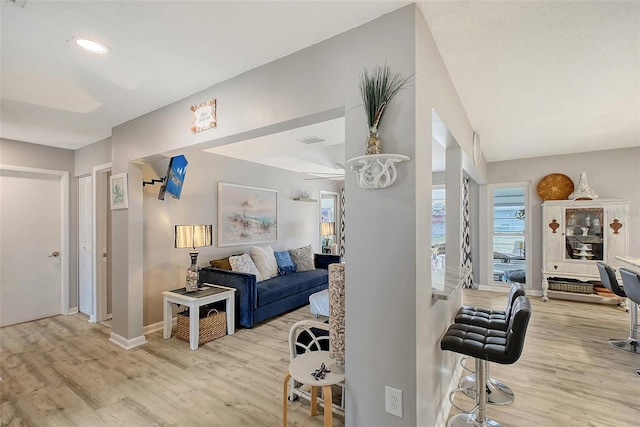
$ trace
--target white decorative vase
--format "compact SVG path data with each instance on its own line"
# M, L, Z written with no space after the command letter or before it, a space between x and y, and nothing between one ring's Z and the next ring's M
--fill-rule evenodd
M568 197L569 200L590 200L597 199L599 196L592 190L588 184L587 179L586 172L582 172L580 175L579 182L577 187Z
M378 132L370 132L369 135L367 145L366 155L370 155L381 154L381 140L377 133Z

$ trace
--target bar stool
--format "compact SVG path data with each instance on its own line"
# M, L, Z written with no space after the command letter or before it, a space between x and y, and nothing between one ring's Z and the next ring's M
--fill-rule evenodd
M629 309L629 337L623 340L617 339L612 339L608 340L609 344L617 348L634 353L640 353L640 344L638 340L638 312L636 303L631 303ZM596 262L603 286L610 290L619 297L628 298L627 289L621 289L617 281L613 268L606 264L601 262ZM620 268L621 276L624 269Z
M451 325L440 342L441 349L467 355L475 358L477 395L476 404L477 413L465 413L456 415L447 421L447 427L461 427L465 426L486 427L501 427L497 421L486 418L487 392L485 385L487 381L487 362L494 362L502 364L513 364L518 360L523 350L526 332L531 314L531 306L527 296L519 296L512 308L509 321L509 325L506 331L502 331L455 323Z
M508 328L512 307L518 297L525 295L525 287L520 283L514 282L511 287L509 296L505 310L491 310L478 307L464 306L459 309L455 317L454 323L471 325L504 331ZM512 403L514 399L514 393L506 384L498 380L491 378L489 372L490 368L487 364L487 403L495 405L504 405ZM472 399L476 399L475 374L472 374L460 379L457 389L453 390L450 395L450 400L454 393L461 391ZM469 371L463 364L466 357L461 360L462 367Z
M627 297L631 302L629 309L631 317L630 324L633 329L629 339L634 339L634 342L629 344L635 348L635 353L639 352L637 336L637 327L638 305L640 302L640 275L633 271L623 268L619 269L622 279L625 293ZM636 373L640 375L637 370Z

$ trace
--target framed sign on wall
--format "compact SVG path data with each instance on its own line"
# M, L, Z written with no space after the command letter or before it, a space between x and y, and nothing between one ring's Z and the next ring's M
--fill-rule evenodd
M206 102L196 105L191 106L190 109L192 112L192 120L193 124L191 129L194 134L217 126L217 103L215 99L213 99Z

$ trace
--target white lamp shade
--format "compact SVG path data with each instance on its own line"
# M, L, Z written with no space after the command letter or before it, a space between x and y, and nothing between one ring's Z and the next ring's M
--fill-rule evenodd
M203 247L212 245L212 225L175 225L175 248L192 248Z
M333 222L321 222L320 225L320 235L325 236L330 236L335 234L335 223Z

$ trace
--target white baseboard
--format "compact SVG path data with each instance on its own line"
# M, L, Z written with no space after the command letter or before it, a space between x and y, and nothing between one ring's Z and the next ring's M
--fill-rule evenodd
M70 315L77 314L79 312L78 307L73 307L68 309L68 313L66 314Z
M146 339L144 335L142 335L132 339L127 339L123 337L112 332L109 341L110 341L126 350L132 349L139 346L146 344Z
M144 327L143 328L143 332L145 335L148 334L155 332L159 330L163 330L164 326L164 322L163 321L148 325ZM172 328L176 326L177 324L177 318L173 316L172 321Z
M441 404L437 416L436 420L435 427L445 427L447 423L448 417L452 407L451 403L449 399L450 394L454 389L458 388L458 384L462 373L462 367L460 363L461 355L456 358L455 368L452 374L450 382L445 394L441 399Z

